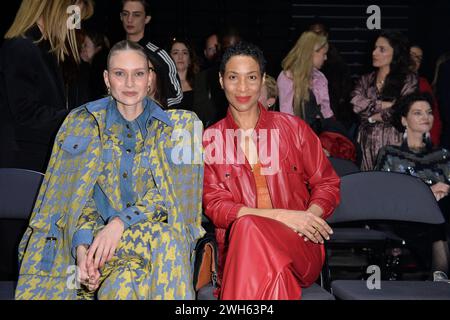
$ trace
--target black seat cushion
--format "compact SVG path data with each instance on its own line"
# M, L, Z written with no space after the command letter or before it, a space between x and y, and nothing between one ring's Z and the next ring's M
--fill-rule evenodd
M313 285L307 288L303 288L302 293L302 300L335 300L334 296L318 285L318 284L314 283ZM197 296L197 300L216 300L213 294L213 285L207 285L199 290Z
M14 281L0 281L0 300L14 300L14 295L16 284L16 282Z
M450 284L445 282L419 281L381 281L380 289L374 289L370 290L367 286L366 281L358 280L337 280L332 282L332 292L338 299L347 300L450 300Z

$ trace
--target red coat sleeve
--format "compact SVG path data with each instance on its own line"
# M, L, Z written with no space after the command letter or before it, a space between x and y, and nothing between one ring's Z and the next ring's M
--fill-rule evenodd
M208 159L205 159L204 174L203 197L203 203L206 216L210 219L217 228L222 228L227 229L237 218L237 213L245 204L236 203L233 198L232 194L221 181L218 173L214 170L213 165L208 164Z

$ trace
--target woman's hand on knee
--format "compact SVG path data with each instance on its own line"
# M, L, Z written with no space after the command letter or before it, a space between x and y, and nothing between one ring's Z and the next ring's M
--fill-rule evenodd
M310 240L315 243L324 243L325 239L329 240L332 233L331 227L321 218L308 211L294 211L286 210L286 211L278 215L277 220L283 223L294 230L296 232L305 237L305 241Z
M120 242L122 235L124 231L124 225L122 221L118 218L114 218L98 233L89 249L87 257L87 264L88 266L92 265L93 268L97 270L103 267L107 261L108 261L113 257L118 246Z

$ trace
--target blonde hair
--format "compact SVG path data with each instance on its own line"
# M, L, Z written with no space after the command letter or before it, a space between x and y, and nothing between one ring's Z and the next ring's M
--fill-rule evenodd
M28 30L37 24L38 20L42 17L43 24L42 37L36 42L41 42L44 38L50 42L50 52L55 54L59 62L64 61L65 57L71 53L76 61L80 61L75 29L68 29L67 22L71 14L67 12L68 7L76 4L80 0L23 0L20 6L13 23L5 35L5 39L10 39L20 37L24 37ZM93 14L93 4L92 0L82 0L83 4L83 9L81 13L81 20L85 19L89 17ZM66 39L69 45L66 44Z
M328 44L326 36L317 34L311 31L305 31L301 36L285 58L282 60L282 67L285 73L289 73L292 78L294 90L293 109L295 115L305 118L305 112L304 108L305 102L309 101L309 91L313 68L313 53L318 51Z

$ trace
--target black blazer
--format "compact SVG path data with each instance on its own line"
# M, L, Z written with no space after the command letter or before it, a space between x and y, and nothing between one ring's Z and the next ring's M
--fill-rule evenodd
M33 43L41 37L41 31L36 26L27 33L26 38L18 38L5 40L0 52L0 124L2 128L0 132L0 167L18 167L41 171L45 170L56 133L68 111L63 77L55 55L49 52L49 43L45 41Z

